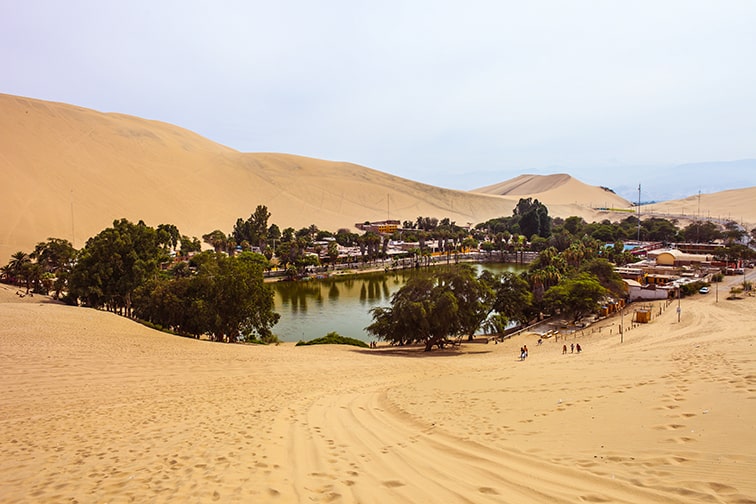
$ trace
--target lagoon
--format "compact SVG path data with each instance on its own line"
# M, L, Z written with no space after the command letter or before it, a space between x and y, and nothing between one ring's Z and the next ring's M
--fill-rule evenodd
M389 306L392 294L401 288L416 271L410 270L399 270L395 271L363 273L292 282L275 282L271 284L274 292L275 311L282 317L272 330L281 341L294 342L302 340L306 341L323 336L334 331L343 336L359 339L367 342L371 339L364 329L373 322L369 309L379 306ZM510 263L473 264L479 275L484 269L496 273L508 271L518 273L526 270L527 266Z

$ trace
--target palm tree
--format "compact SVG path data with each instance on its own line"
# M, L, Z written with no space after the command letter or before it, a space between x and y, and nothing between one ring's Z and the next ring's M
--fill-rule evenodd
M5 266L0 267L0 281L10 281L11 271L11 269L9 265L5 265Z
M15 285L19 285L21 279L22 279L25 267L31 262L30 256L24 252L18 251L12 255L9 264L7 265L9 278L10 282Z

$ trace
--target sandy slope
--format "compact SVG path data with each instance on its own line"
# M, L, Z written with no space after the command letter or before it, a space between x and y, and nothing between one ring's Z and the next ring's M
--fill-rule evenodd
M732 220L744 226L748 232L756 226L756 186L746 188L715 193L696 195L678 200L674 200L642 206L642 212L669 214L680 216L684 215L693 220L700 219ZM756 175L753 180L756 182Z
M341 347L246 347L200 342L157 333L108 313L41 302L41 297L19 299L7 286L0 286L0 367L4 379L0 411L0 499L4 502L453 502L756 502L756 351L756 297L726 302L723 286L718 293L683 300L680 324L672 306L656 305L652 323L628 330L620 344L616 318L566 340L580 343L584 353L562 355L562 341L536 344L537 335L522 336L503 344L464 344L461 351L425 353L388 347L372 351ZM518 348L526 342L531 355L524 363L516 359Z
M426 185L350 163L321 160L285 154L240 153L177 126L121 114L103 113L70 105L0 94L0 169L5 183L0 184L0 264L6 264L11 254L19 251L30 252L34 246L50 237L65 238L81 249L88 239L121 218L145 221L148 225L175 224L185 234L198 237L215 229L230 233L237 218L247 218L259 204L266 205L272 214L270 221L282 228L314 225L334 231L360 222L389 218L414 221L418 216L448 217L462 225L478 223L494 217L509 216L521 197L534 197L548 206L550 215L559 217L580 216L588 221L625 218L628 214L594 211L594 207L622 207L630 204L607 190L585 184L565 174L543 176L525 175L473 192L457 191ZM701 196L702 214L729 216L756 224L755 187L742 192L738 191ZM687 205L673 202L659 210L676 213Z
M218 228L229 234L237 218L247 218L260 203L267 206L279 228L316 225L324 229L352 228L356 222L392 218L405 220L425 216L449 217L462 224L510 214L516 200L439 188L414 182L350 163L334 162L283 154L241 153L210 141L187 130L164 123L118 114L108 114L69 105L0 94L0 170L8 183L0 184L0 263L17 250L30 251L35 244L50 237L66 238L81 248L87 239L112 224L115 219L143 220L151 226L170 222L190 236L199 236Z

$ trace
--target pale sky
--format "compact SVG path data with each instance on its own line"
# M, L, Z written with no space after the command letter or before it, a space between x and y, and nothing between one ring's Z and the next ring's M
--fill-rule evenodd
M756 161L729 165L728 169L708 170L692 177L672 176L667 168L688 163L756 159L756 0L572 1L568 0L426 1L166 1L0 0L0 92L167 121L244 152L282 152L350 162L441 187L472 189L529 173L567 173L589 184L608 186L629 199L637 200L637 185L643 183L646 199L661 199L756 185Z

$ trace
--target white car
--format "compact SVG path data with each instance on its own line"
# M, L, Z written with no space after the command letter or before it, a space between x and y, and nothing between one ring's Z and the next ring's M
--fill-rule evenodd
M699 289L699 293L704 294L708 294L709 292L709 287L705 286Z

